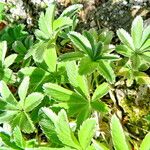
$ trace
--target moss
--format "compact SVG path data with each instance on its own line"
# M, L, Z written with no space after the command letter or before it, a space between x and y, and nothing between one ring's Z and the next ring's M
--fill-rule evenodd
M121 105L124 111L127 115L128 119L127 127L130 131L132 133L135 135L137 135L142 138L144 137L144 136L150 128L150 122L146 121L145 117L149 114L150 110L150 89L148 87L144 86L139 86L135 92L135 94L133 94L133 91L127 95L125 99L121 100L120 106Z

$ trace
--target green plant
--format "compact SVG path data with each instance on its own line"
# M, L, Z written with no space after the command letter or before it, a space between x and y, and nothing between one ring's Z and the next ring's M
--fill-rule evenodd
M22 68L29 65L29 64L31 60L30 58L26 60L23 60L23 59L25 56L27 52L33 44L34 40L33 41L33 36L27 36L24 40L20 41L18 41L18 40L13 43L12 46L13 50L17 53L18 53L17 62L20 63L21 62L22 63L21 68Z
M0 2L0 21L3 21L5 17L4 9L5 5L5 3Z
M28 33L25 31L24 30L25 26L22 24L18 25L12 24L14 25L10 25L5 28L1 31L0 32L0 41L7 41L8 45L8 47L9 47L11 48L13 43L16 41L21 41L25 39L27 37Z
M12 54L6 57L7 47L7 42L5 41L1 42L0 43L0 80L2 80L6 82L7 83L11 83L15 82L16 78L15 80L15 76L12 70L8 68L14 63L14 62L17 56L17 54Z
M82 149L92 149L91 143L91 139L93 138L95 132L96 122L94 119L88 119L83 122L78 131L78 140L75 136L72 130L69 126L69 121L68 121L66 112L63 110L60 111L57 115L49 109L47 108L42 108L40 114L42 116L40 122L41 127L44 132L50 141L51 140L52 140L56 142L62 146L66 146L66 148L75 149L81 150ZM48 126L52 126L51 127L49 130Z
M3 141L5 144L5 146L0 147L0 150L4 150L10 148L14 150L14 149L21 150L25 149L26 148L33 148L37 145L37 141L35 139L29 140L28 141L24 139L24 138L19 127L17 127L19 126L15 127L12 133L12 134L7 132L7 131L4 130L0 132L0 136Z
M147 26L145 29L143 26L143 19L139 16L137 16L134 20L132 24L131 31L131 35L128 33L123 29L119 29L117 32L117 34L122 43L122 45L117 45L116 47L116 51L123 56L128 58L128 60L125 65L121 67L121 75L125 76L125 77L130 79L130 83L131 82L135 79L139 84L143 83L143 82L148 84L149 83L149 77L144 73L140 71L146 70L149 68L150 56L150 41L149 37L150 31L150 26ZM148 80L148 83L147 82Z
M123 130L122 126L119 120L116 116L117 115L113 115L111 119L111 133L113 142L115 149L116 150L123 150L121 149L127 150L131 150L131 145L129 145L129 141L127 140L126 135ZM142 142L139 149L142 150L149 150L150 148L150 143L149 145L150 137L150 131L145 137Z
M16 99L10 91L7 86L5 82L2 82L2 93L1 91L2 98L0 98L0 112L1 110L0 117L0 123L4 123L7 122L12 125L11 126L13 129L15 126L19 126L22 131L26 133L31 133L35 131L35 127L31 119L30 114L31 111L40 104L43 99L43 95L41 93L35 92L32 93L27 96L27 94L29 86L29 79L27 76L21 83L18 89L19 101L16 100Z
M55 13L55 9L56 3L54 2L52 2L50 6L46 9L45 16L43 12L40 16L38 24L40 28L35 31L36 38L40 41L31 48L33 49L28 51L30 52L26 55L26 58L31 57L29 56L33 55L34 60L41 63L44 59L45 62L51 70L55 71L56 67L57 56L56 51L56 40L58 35L63 29L67 28L73 24L73 20L69 17L71 16L79 9L81 8L81 5L74 5L74 7L71 7L65 10L62 13L59 18L55 19L54 20ZM54 63L49 63L48 59L47 58L54 60L52 62Z
M22 25L11 25L1 32L0 53L0 78L2 85L0 88L0 150L60 150L113 150L129 150L133 149L146 150L150 150L149 116L149 112L144 112L144 114L140 114L147 122L143 125L141 120L132 125L130 111L126 111L128 107L132 107L133 112L139 112L142 104L143 108L149 108L148 100L145 102L138 99L130 98L130 95L122 95L139 88L137 84L144 84L149 86L150 82L149 73L149 52L150 45L149 41L150 31L150 27L144 28L142 18L138 16L133 22L131 32L132 38L124 29L119 29L117 33L122 43L121 45L112 45L113 32L103 28L99 31L92 29L85 31L81 34L75 31L78 20L77 13L83 6L78 4L70 6L64 10L58 18L55 18L55 12L56 2L52 1L45 13L41 13L38 24L40 28L35 31L35 37L26 32ZM67 53L63 53L62 48L68 48ZM135 132L134 125L136 129L143 130L139 134L136 130ZM126 99L131 102L128 106ZM133 127L132 132L131 130L131 124Z
M37 40L35 44L29 49L27 55L26 53L25 59L29 58L32 54L34 60L37 65L37 67L28 67L22 68L19 72L20 77L25 76L29 76L34 80L31 80L32 87L30 87L34 90L32 91L41 89L43 83L45 83L48 81L56 83L62 83L67 81L66 73L64 64L62 63L57 63L57 45L56 41L58 37L58 35L63 38L66 37L66 33L71 30L75 28L76 17L72 17L77 14L75 13L79 11L78 10L82 8L82 5L74 5L69 7L64 10L58 19L54 19L56 3L54 1L47 9L44 16L44 13L42 13L39 19L39 29L36 30L35 33ZM21 49L25 50L24 46L20 43L15 43L13 48L20 51ZM48 27L47 22L49 22L49 26Z
M78 130L77 134L74 134L75 130L74 129L70 127L66 112L62 109L58 114L58 115L54 113L51 109L44 107L40 109L39 116L39 123L43 132L49 140L49 144L48 145L42 144L38 147L37 143L38 142L34 139L27 141L23 138L22 134L19 127L15 127L11 136L6 131L2 131L0 132L0 136L5 144L5 148L4 146L3 149L9 147L13 148L14 149L19 149L30 148L36 147L38 148L33 148L39 150L44 150L48 149L49 150L62 149L66 150L72 149L81 150L85 149L86 150L108 150L108 147L97 141L93 139L94 135L96 131L96 120L91 118L84 121ZM116 115L114 114L111 119L111 133L114 146L115 150L131 150L131 146L124 131L120 122ZM140 146L139 150L149 150L150 146L149 143L150 137L150 133L148 133L143 140ZM52 148L52 144L56 143L58 148Z
M59 103L54 106L56 106L63 107L67 109L68 109L68 114L71 116L77 116L77 121L79 126L85 119L86 119L90 116L92 111L94 110L98 111L102 113L107 113L109 109L108 108L106 104L99 100L101 98L108 93L109 89L109 87L108 83L105 83L105 82L98 86L94 92L92 97L90 97L89 89L88 87L88 83L86 77L82 75L82 77L78 72L78 66L74 63L76 62L68 62L67 65L67 74L70 82L74 89L74 91L67 89L55 84L49 83L47 83L43 85L44 91L48 96L59 102Z
M69 37L73 43L80 51L69 53L63 54L65 55L60 56L60 60L63 60L67 61L72 60L76 60L80 59L79 72L81 75L84 74L89 74L93 72L95 70L99 71L99 72L108 82L113 83L115 82L115 75L113 70L111 66L111 61L117 60L119 58L118 56L114 54L109 54L112 52L107 49L104 48L103 45L102 41L98 41L98 43L93 37L91 33L86 31L85 31L82 36L80 33L74 32L70 32L68 36L70 36ZM87 64L89 65L86 65Z
M120 76L124 76L122 77L128 81L126 81L127 85L127 86L131 86L134 82L135 80L137 84L141 85L145 84L143 85L147 84L148 86L150 83L150 79L149 74L148 76L145 72L139 71L137 71L133 70L133 69L129 61L127 62L126 60L125 63L122 64L121 62L118 67L118 71L117 75Z

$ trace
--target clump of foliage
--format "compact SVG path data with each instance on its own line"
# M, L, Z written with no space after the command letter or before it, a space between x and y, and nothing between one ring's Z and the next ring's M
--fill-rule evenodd
M21 25L15 25L9 26L1 31L0 41L0 78L2 86L0 101L0 121L1 125L0 132L0 137L3 142L0 142L1 150L7 149L18 150L28 149L31 150L49 150L53 149L72 150L106 150L110 149L123 150L128 150L135 149L146 150L150 150L150 132L145 130L144 138L139 137L138 141L131 136L123 122L123 116L118 116L118 110L120 106L114 91L116 84L120 81L126 81L125 87L130 88L135 85L150 85L150 78L146 72L149 68L150 56L150 26L144 28L143 23L143 19L139 16L135 18L132 24L130 36L124 29L118 29L117 34L121 42L121 45L112 45L111 42L113 35L112 31L103 30L100 34L94 29L80 33L75 31L78 20L77 14L83 5L77 4L67 7L58 18L55 18L56 3L52 2L45 12L41 14L38 24L40 29L35 30L35 39L25 31ZM61 45L70 47L71 51L61 54ZM108 132L100 128L105 122ZM142 116L149 118L149 111L146 116ZM5 128L9 126L9 130Z

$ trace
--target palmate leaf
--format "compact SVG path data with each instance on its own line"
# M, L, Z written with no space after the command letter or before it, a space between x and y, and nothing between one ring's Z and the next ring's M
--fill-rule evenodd
M149 150L150 148L150 141L149 143L150 139L150 131L145 137L142 142L140 146L140 150Z
M111 126L110 124L111 128L111 133L114 146L115 150L130 150L130 149L126 140L126 138L120 122L118 118L117 119L116 115L113 115L111 119Z
M39 116L41 112L44 113L47 118L48 119L50 119L54 124L57 119L59 117L55 114L57 113L55 113L50 109L46 107L42 107L39 113Z
M132 24L131 30L131 34L133 39L134 45L136 49L140 48L141 44L141 42L143 31L143 20L141 16L137 16L134 20Z
M58 116L51 110L48 108L42 108L41 110L45 115L48 122L46 122L51 124L49 124L50 128L50 131L51 129L52 133L49 133L48 130L45 130L46 133L48 137L52 137L53 135L56 140L58 136L59 139L58 141L61 145L60 141L65 145L66 145L73 148L78 148L76 149L80 148L79 144L76 138L71 130L69 126L69 124L66 113L64 110L61 110L58 114ZM46 129L46 127L44 124L44 129ZM49 122L48 120L49 118ZM48 127L48 124L47 125Z
M28 35L30 36L27 36L24 42L24 46L25 46L27 50L33 45L34 38L33 35ZM26 53L26 52L25 51L25 53Z
M71 116L75 116L79 114L80 114L81 110L82 112L84 108L85 112L86 115L86 111L89 111L89 105L88 101L82 101L78 99L76 101L72 100L71 100L67 102L68 110L68 115ZM84 117L84 114L83 115Z
M115 82L115 75L113 70L110 64L111 63L106 62L108 61L101 61L103 60L99 61L99 65L98 65L97 69L99 72L108 82L113 83Z
M35 33L36 38L40 40L48 40L50 37L50 35L47 35L40 30L38 29L36 29L34 35Z
M94 54L94 58L97 58L102 52L103 45L101 41L100 41L95 45Z
M84 96L88 99L89 97L88 82L85 76L83 75L79 75L78 70L78 66L77 66L75 61L70 61L72 62L67 62L66 67L67 73L69 80L69 81L80 94Z
M77 100L86 101L83 97L78 94L74 92L64 88L58 85L50 83L47 83L43 85L44 92L49 96L53 97L55 100L60 101L66 102L70 100L74 100L75 101Z
M66 113L64 110L62 110L58 113L58 117L57 120L55 124L56 130L58 137L62 143L68 146L75 148L78 148L76 149L80 148L79 144L76 138L71 130L69 126L69 124Z
M88 40L90 42L92 50L94 51L95 47L95 44L96 42L93 36L91 35L93 34L88 33L90 32L84 31L83 34Z
M14 23L14 25L6 27L3 31L1 35L1 41L7 41L9 48L11 45L12 44L16 41L20 41L24 39L28 34L25 30L24 32L24 27L26 27L22 24L16 25Z
M22 99L19 101L17 101L11 93L7 86L3 81L2 84L2 98L0 101L1 107L0 105L0 110L2 110L1 114L0 115L0 122L3 123L8 123L11 125L12 129L16 127L16 126L20 127L21 130L26 133L31 133L35 131L35 128L30 116L27 112L29 112L39 105L41 102L43 98L43 95L39 93L32 93L26 97L27 93L29 79L27 76L22 82L19 88L19 97ZM23 93L23 89L25 86L25 93Z
M86 119L88 120L84 121L80 127L80 130L78 132L78 137L80 144L83 149L87 149L90 145L92 139L95 133L96 121L93 119Z
M87 103L83 106L82 105L82 109L81 107L79 113L78 111L77 120L77 128L79 128L79 127L83 122L84 121L89 118L92 112L92 110L91 106Z
M99 39L100 37L100 42L101 40L104 44L105 45L109 45L111 43L114 33L113 32L106 29L104 29L104 31L100 34Z
M0 96L0 109L1 111L5 111L5 109L8 109L14 111L12 110L17 110L18 109L17 106L12 104L7 101L3 100Z
M39 118L43 119L42 126L43 128L44 126L44 131L46 132L47 136L53 136L50 134L52 134L59 138L59 139L62 143L61 142L62 146L67 146L67 148L72 149L76 149L80 150L83 149L94 150L94 148L91 144L91 140L95 133L96 121L93 119L87 119L86 121L82 122L82 126L80 126L80 128L78 132L78 141L77 139L72 131L69 126L69 122L65 111L63 110L62 110L56 115L53 111L48 108L44 108L46 107L43 108L42 107L39 115L43 115ZM49 125L51 132L51 133L48 130L48 123L50 123ZM42 117L44 114L44 120ZM82 116L83 119L83 115L79 115Z
M42 85L43 85L45 80L47 79L45 78L49 78L50 79L49 75L50 77L50 74L49 73L38 67L24 67L26 68L22 68L19 72L19 74L18 72L20 78L23 78L27 76L30 76L30 81L29 94L30 92L41 91L42 89Z
M46 45L43 41L41 41L33 45L28 51L27 54L25 55L24 59L27 59L33 55L35 55L35 54L38 48L41 47L41 49L38 51L43 54L44 51L43 49L45 49ZM41 58L42 60L39 60L42 61L43 59ZM34 58L36 60L36 58ZM41 49L42 49L42 50ZM41 51L40 50L41 50ZM37 55L37 54L36 55ZM34 56L35 57L35 56ZM39 57L40 57L40 56Z

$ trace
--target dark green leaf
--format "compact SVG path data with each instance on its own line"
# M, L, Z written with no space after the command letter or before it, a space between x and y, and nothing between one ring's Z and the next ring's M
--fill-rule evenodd
M12 47L14 50L16 52L20 54L26 54L27 50L26 48L21 41L15 41L12 46Z
M79 74L83 75L92 74L90 73L94 72L94 69L95 71L98 65L99 64L93 61L89 58L87 57L85 57L81 59L83 60L80 61L79 68Z
M101 98L108 93L110 88L109 89L109 84L104 82L105 83L103 83L96 88L95 92L94 92L92 97L92 101L95 101Z
M109 112L109 108L108 107L104 102L100 101L96 100L98 101L91 102L91 105L93 109L99 112L104 113L108 113Z
M8 149L11 150L9 149L11 148L16 149L21 149L14 143L16 142L11 142L11 138L10 135L9 135L4 132L0 132L0 137L5 144L10 147L10 148Z

